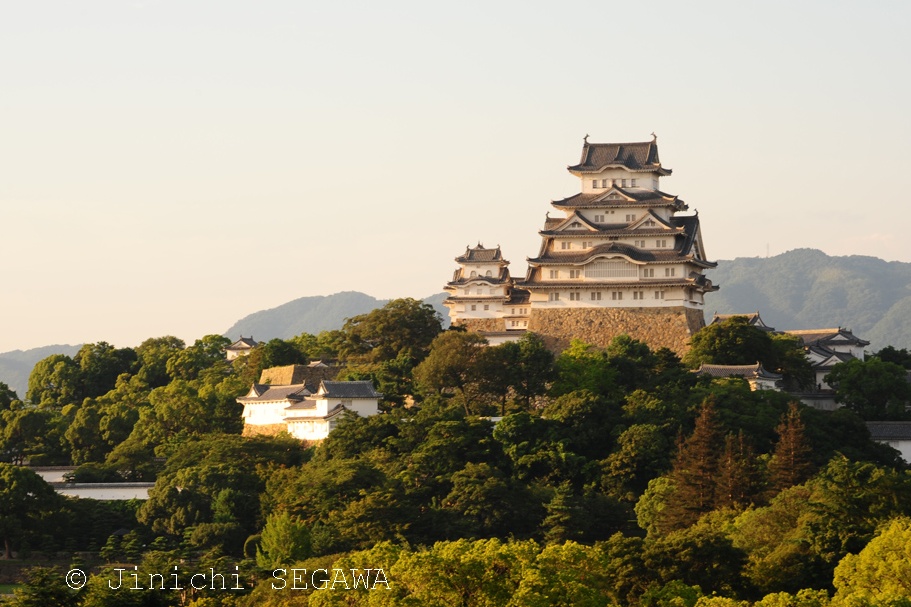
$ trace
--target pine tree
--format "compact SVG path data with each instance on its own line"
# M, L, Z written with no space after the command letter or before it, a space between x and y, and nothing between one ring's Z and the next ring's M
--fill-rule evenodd
M719 473L715 493L715 507L737 507L746 506L754 502L760 491L761 481L759 470L756 464L755 452L742 430L736 435L728 434L725 439L725 448L719 462Z
M779 439L775 446L769 466L769 478L771 490L776 494L782 490L801 483L805 481L812 475L814 468L810 458L811 450L804 433L805 427L801 419L797 403L792 402L787 413L783 415L779 424L776 429Z
M678 440L678 451L670 476L675 487L674 494L662 513L663 522L662 527L668 529L678 529L687 527L695 522L703 514L712 510L714 505L716 479L718 471L719 449L721 441L721 431L717 421L713 401L707 398L703 403L692 435L685 440Z

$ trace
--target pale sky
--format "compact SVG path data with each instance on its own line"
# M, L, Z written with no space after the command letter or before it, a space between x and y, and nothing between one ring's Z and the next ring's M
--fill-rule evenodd
M536 255L548 202L578 192L578 182L564 168L578 161L584 134L593 142L645 141L657 132L662 163L675 172L661 184L700 212L707 254L714 259L772 255L803 247L910 262L903 177L911 155L911 35L911 2L562 2L228 1L0 1L0 352L58 343L107 341L122 347L170 333L188 341L222 331L247 314L305 296L356 290L383 298L440 293L466 244L501 245L515 277L525 275L525 257Z

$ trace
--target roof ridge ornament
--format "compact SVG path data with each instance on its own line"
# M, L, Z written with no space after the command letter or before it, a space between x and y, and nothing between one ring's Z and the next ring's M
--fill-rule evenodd
M588 143L589 134L586 134L583 139L584 144L587 145Z
M653 143L656 143L657 139L657 136L655 132L653 131L651 134Z

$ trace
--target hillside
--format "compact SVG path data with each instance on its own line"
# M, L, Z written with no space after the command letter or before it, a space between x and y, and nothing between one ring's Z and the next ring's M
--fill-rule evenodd
M253 313L238 321L223 334L234 340L242 335L251 336L258 341L265 341L274 338L288 339L305 332L315 334L325 330L341 329L345 319L369 312L386 304L388 300L380 300L360 292L347 291L325 296L303 297L274 308ZM441 315L444 321L444 325L448 326L448 312L441 304L447 295L438 294L422 299L426 303L432 305Z
M868 349L875 351L887 345L903 348L911 348L911 263L885 261L874 257L860 256L834 257L813 249L797 249L769 258L739 258L728 261L719 261L718 268L706 273L722 289L706 297L706 319L710 320L713 313L731 313L759 311L766 322L778 329L816 328L841 326L850 329L858 336L872 342Z
M62 354L74 356L82 345L51 345L27 350L16 350L0 354L0 381L5 383L16 392L19 398L24 398L28 385L28 379L32 369L38 361L54 354Z

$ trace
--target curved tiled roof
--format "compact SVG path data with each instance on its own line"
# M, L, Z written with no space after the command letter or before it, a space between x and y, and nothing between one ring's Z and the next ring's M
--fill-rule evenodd
M460 263L483 262L491 263L489 262L508 263L503 257L499 245L494 249L489 249L485 248L479 243L477 247L467 247L464 254L455 258L455 261Z
M274 386L263 384L253 384L250 392L245 396L238 398L239 401L246 402L263 402L287 400L292 401L300 401L311 394L304 384L298 384Z
M581 264L601 255L613 254L625 256L635 261L647 263L652 262L659 262L684 261L683 257L678 249L673 249L658 251L641 249L629 244L614 242L609 242L580 251L547 251L541 256L527 259L529 264Z
M854 336L850 330L839 327L837 328L814 329L800 330L786 330L785 333L799 337L805 346L816 345L830 346L831 345L852 345L865 346L870 344L870 342ZM843 339L834 339L839 336Z
M612 190L576 194L567 198L551 201L552 205L558 208L589 208L619 206L641 206L645 204L652 206L674 206L682 210L687 207L678 197L656 190L634 189L627 189L614 186ZM609 199L605 197L615 190L623 195L629 196L633 200L623 199Z
M778 380L782 379L783 375L766 371L760 362L750 365L736 365L702 364L694 373L701 375L707 375L714 378L733 377L739 377L755 379L761 379Z
M605 168L612 167L622 167L635 172L658 172L667 176L672 171L661 167L656 141L627 143L590 143L586 141L583 146L581 157L579 163L567 168L572 172L598 172Z
M371 381L333 381L323 380L317 395L328 398L381 398L382 394L376 392Z

